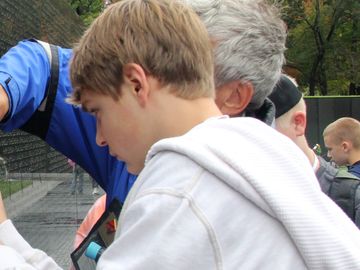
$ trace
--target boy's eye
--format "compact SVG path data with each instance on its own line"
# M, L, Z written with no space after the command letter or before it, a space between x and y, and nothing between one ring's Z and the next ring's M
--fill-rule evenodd
M90 108L89 111L90 114L94 116L96 116L97 112L98 114L98 109L94 108Z

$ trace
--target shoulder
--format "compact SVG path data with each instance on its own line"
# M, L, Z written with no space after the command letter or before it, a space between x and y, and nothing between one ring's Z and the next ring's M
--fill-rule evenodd
M316 172L316 176L318 180L322 190L325 194L329 194L331 185L333 182L338 170L320 156L317 156L319 160L320 165L317 171Z
M336 178L348 179L356 181L359 181L360 184L360 178L348 171L344 169L340 169L340 171L339 169L336 175Z
M319 179L321 177L334 178L337 173L338 173L338 169L333 166L327 161L322 157L317 155L320 165L320 166L316 174Z
M42 46L37 40L33 39L26 39L28 40L23 40L21 41L16 45L12 48L18 49L20 48L24 50L42 50L43 47Z
M3 64L10 63L15 64L17 63L22 64L26 64L28 58L28 62L32 64L31 60L35 59L37 63L40 59L44 59L47 63L47 57L46 53L43 48L39 43L34 40L23 40L11 48L6 52L4 56L1 57L1 61Z
M172 151L162 151L164 152L157 153L146 166L139 176L136 182L140 179L146 179L141 187L144 189L152 187L170 187L175 188L178 190L182 190L187 184L187 182L191 180L193 175L202 170L202 167L195 162L191 159L184 155L180 153Z

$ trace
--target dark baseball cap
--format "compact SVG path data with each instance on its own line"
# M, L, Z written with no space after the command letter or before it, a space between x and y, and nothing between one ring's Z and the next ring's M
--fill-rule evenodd
M299 103L300 99L302 98L302 94L299 90L295 83L286 75L282 74L280 79L274 88L272 92L268 97L274 104L276 109L275 118L277 118L284 114L294 107L295 105Z

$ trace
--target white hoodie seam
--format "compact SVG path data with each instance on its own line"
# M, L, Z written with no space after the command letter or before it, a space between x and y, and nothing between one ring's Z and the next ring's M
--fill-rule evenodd
M173 189L167 188L152 188L140 193L134 201L134 202L138 199L150 195L158 194L159 195L167 195L187 200L190 208L196 217L198 218L205 228L209 236L210 242L215 255L216 269L223 270L223 265L221 251L219 243L216 237L215 231L212 227L210 223L207 219L206 216L201 209L197 205L194 199L189 193L185 192L179 192Z

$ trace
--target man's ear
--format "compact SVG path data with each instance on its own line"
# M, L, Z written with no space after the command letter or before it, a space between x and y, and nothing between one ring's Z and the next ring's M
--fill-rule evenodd
M146 73L143 68L139 65L134 63L128 63L123 66L123 70L124 84L126 85L126 89L129 90L134 95L141 106L145 106L148 100L150 91L150 87Z
M220 108L221 112L230 116L237 116L241 114L246 108L250 102L253 96L254 91L253 86L250 82L235 81L228 83L221 88L225 89L219 91L227 91L226 96L225 96Z
M293 115L291 121L295 128L295 132L296 136L301 136L305 134L306 125L307 125L306 113L302 111L295 111Z

